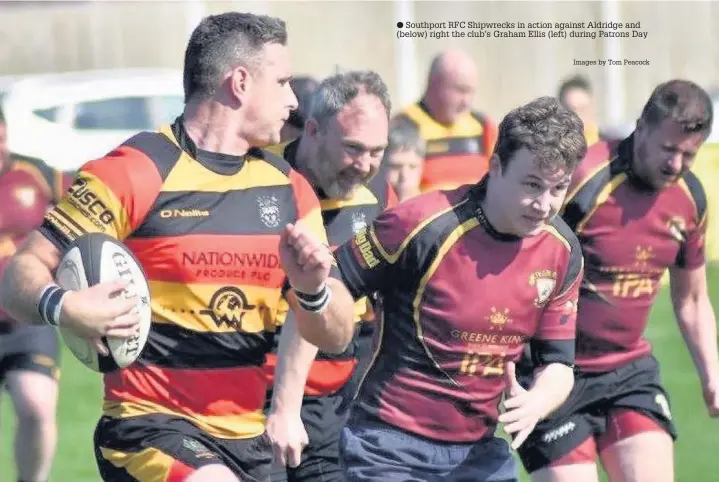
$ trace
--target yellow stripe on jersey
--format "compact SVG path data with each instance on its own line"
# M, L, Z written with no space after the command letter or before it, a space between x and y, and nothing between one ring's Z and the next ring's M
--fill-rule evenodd
M255 333L274 330L276 316L280 300L277 288L247 285L240 287L210 284L185 284L150 280L149 284L152 295L153 322L172 324L189 330L218 333L234 332ZM202 300L210 300L209 304Z
M162 192L173 192L188 191L188 179L192 179L192 192L223 192L261 187L288 185L290 181L286 175L266 161L253 158L248 158L239 173L231 176L224 176L211 171L185 153L183 154L163 184Z
M211 436L228 439L241 439L250 438L261 435L264 431L265 416L261 410L235 415L201 415L193 413L182 413L173 411L161 405L146 401L141 403L105 401L103 405L103 414L109 417L116 418L134 417L143 415L164 414L184 418L190 421L199 428Z
M403 113L416 124L419 130L420 137L428 141L435 139L462 137L476 137L482 135L484 131L482 123L478 120L469 112L462 115L455 123L450 126L446 126L440 123L435 120L417 104L413 104L406 108Z
M331 210L363 205L375 205L379 203L379 201L373 192L367 187L363 185L357 188L349 199L321 199L320 202L322 210Z
M100 232L123 241L130 233L131 229L127 214L121 202L109 188L95 175L82 171L74 181L68 192L49 215L47 219L57 228L67 234L77 234L83 232Z

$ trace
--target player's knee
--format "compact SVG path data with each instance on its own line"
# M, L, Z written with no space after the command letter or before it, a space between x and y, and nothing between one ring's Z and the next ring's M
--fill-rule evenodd
M671 445L671 437L662 425L658 423L655 419L635 410L625 409L621 409L611 412L608 418L608 430L599 440L599 450L602 451L609 447L626 440L632 439L641 434L656 434L658 439L668 441ZM627 444L632 445L632 441Z
M18 373L9 380L8 387L15 409L19 427L32 428L47 426L51 427L55 425L57 397L57 382L52 378L42 374L28 372L23 374Z
M241 482L239 478L233 474L231 470L224 465L216 464L212 464L200 468L186 478L184 482L206 482L210 481L215 482Z

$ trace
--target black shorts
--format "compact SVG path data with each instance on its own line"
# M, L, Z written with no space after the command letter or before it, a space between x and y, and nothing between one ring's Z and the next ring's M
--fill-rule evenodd
M2 384L9 372L22 370L31 371L47 375L55 379L59 379L59 369L60 355L58 337L55 328L48 326L17 325L13 326L0 322L0 384Z
M624 409L638 412L652 420L676 440L677 434L671 417L669 396L662 386L657 359L652 356L647 356L610 372L600 373L576 373L574 387L566 402L555 411L547 420L540 422L518 451L525 469L530 473L545 467L561 459L578 447L590 437L599 438L608 431L607 421L613 411ZM528 380L526 378L521 382L526 385Z
M341 432L346 423L350 413L344 406L342 394L337 394L323 397L305 397L301 411L301 417L309 438L309 444L303 451L300 465L295 468L277 466L273 467L272 482L288 481L293 482L307 481L328 482L343 481L339 447Z
M166 481L183 480L195 470L205 465L218 464L225 465L244 482L268 481L272 463L272 450L269 438L266 434L250 439L232 440L220 439L209 436L187 420L177 417L157 414L118 419L102 417L97 426L94 438L96 460L102 480L109 482L143 482L161 480Z

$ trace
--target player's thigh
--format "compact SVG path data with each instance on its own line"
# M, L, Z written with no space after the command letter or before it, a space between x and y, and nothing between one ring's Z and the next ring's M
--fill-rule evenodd
M654 357L650 356L633 362L618 370L618 387L613 396L613 407L607 416L607 429L598 440L600 456L605 469L614 481L673 480L673 443L677 436L670 405L669 396L662 386L658 363Z
M673 441L669 434L663 431L653 431L640 433L621 440L604 449L600 455L603 466L611 482L674 482Z
M101 418L95 432L95 453L100 474L105 482L182 482L205 466L218 465L226 465L222 453L222 449L217 446L205 435L188 422L178 418L159 415L149 415L123 419Z
M651 356L636 361L618 370L618 377L615 390L612 396L611 408L608 412L607 417L606 431L599 439L599 451L621 440L640 434L650 432L663 431L675 440L677 436L677 431L673 419L669 395L663 387L657 361Z

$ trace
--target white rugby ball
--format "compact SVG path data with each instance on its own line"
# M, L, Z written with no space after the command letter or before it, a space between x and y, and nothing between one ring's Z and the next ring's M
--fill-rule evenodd
M64 342L77 359L92 370L103 373L111 372L129 366L137 360L145 346L149 333L151 324L150 289L144 272L138 261L125 245L112 237L99 233L90 233L77 238L70 246L62 258L55 275L55 281L62 289L75 291L85 289L100 283L122 279L126 280L130 283L121 295L130 298L136 298L140 319L138 330L132 337L123 339L103 337L102 341L109 351L109 356L100 355L86 339L79 337L67 328L58 327Z

